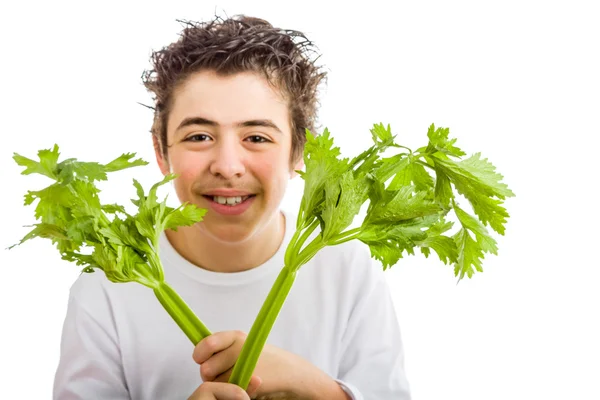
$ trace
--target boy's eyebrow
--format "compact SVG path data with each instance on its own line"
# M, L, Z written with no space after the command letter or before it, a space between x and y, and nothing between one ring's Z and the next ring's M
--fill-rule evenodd
M275 130L280 133L283 133L279 127L272 121L268 119L255 119L241 122L236 124L237 127L266 127L271 128ZM186 118L182 121L176 129L176 131L184 127L194 125L205 125L217 127L220 125L216 122L203 117L196 116Z

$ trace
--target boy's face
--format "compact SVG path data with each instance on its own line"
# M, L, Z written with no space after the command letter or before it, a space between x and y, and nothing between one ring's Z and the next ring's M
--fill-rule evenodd
M272 89L264 78L252 73L242 73L225 77L216 75L213 71L203 71L190 76L174 93L173 103L167 126L168 159L164 159L157 150L157 159L163 175L172 172L180 176L173 183L180 202L189 202L209 210L197 228L221 241L238 242L249 238L271 224L276 223L277 212L294 169L300 169L302 164L290 165L291 133L288 106L278 93ZM224 200L235 205L221 204Z

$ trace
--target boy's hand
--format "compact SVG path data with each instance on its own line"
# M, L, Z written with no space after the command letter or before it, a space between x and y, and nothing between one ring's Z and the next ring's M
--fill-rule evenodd
M249 400L254 395L256 390L261 384L260 378L253 376L250 381L247 392L237 386L232 384L219 382L204 382L187 400Z
M315 394L324 394L326 399L347 399L346 395L336 382L318 368L299 356L268 344L263 349L254 372L263 382L255 393L257 398L274 395L300 399L315 398ZM224 331L215 333L203 339L194 349L193 358L200 366L201 379L205 382L227 382L240 353L247 336L243 331Z
M228 382L230 376L248 334L241 331L224 331L214 333L201 341L194 349L193 358L200 366L201 379L205 382ZM262 383L256 394L259 398L265 394L284 393L292 396L293 388L289 378L292 365L291 354L267 344L263 349L254 373L261 377Z

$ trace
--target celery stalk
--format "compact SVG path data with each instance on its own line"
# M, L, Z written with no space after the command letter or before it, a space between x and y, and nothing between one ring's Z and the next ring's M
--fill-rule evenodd
M154 290L155 295L163 307L191 341L194 346L198 344L203 338L212 334L180 296L165 282L161 282Z
M230 377L229 382L237 385L246 390L258 361L260 355L270 332L283 305L293 285L296 275L296 271L286 266L284 266L278 276L256 318L242 348L241 352Z
M108 163L84 162L71 158L59 162L59 149L56 144L52 149L39 150L39 162L17 154L13 157L17 164L26 168L21 174L41 174L53 180L51 185L41 190L29 191L25 196L25 204L29 205L39 199L35 215L39 222L13 247L36 237L52 239L63 259L84 267L81 272L90 273L99 270L103 271L109 281L117 283L136 282L153 290L160 303L194 345L211 333L184 301L164 280L164 274L159 255L159 238L163 231L184 226L190 226L201 221L207 210L186 203L177 208L166 206L166 199L159 201L157 195L158 188L176 178L174 174L167 175L146 193L140 183L134 179L137 197L131 201L137 208L137 214L129 214L123 206L116 204L102 204L99 197L100 191L94 182L107 180L108 173L149 163L140 159L134 160L135 153L124 154Z

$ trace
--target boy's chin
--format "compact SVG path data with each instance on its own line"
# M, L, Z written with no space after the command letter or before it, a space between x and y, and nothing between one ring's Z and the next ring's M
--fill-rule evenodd
M213 226L210 224L203 224L203 231L213 239L224 244L240 244L250 239L253 235L253 230L248 227L238 225L232 226L223 225L217 226Z

